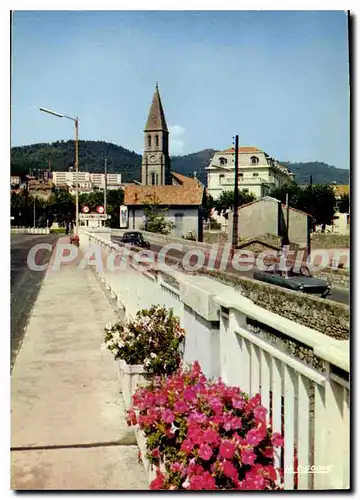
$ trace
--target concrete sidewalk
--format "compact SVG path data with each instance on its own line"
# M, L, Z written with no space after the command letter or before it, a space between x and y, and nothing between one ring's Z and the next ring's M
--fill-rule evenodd
M36 302L23 343L14 366L11 379L12 409L11 451L12 469L11 488L17 490L149 490L143 467L138 460L138 450L133 430L126 425L125 412L118 384L116 364L109 353L100 350L103 339L103 329L107 322L116 320L115 313L91 270L80 271L71 263L56 272L48 270Z

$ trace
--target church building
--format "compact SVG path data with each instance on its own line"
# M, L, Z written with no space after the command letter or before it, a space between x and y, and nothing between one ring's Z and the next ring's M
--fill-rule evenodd
M144 203L156 200L157 205L166 210L166 215L169 221L173 223L172 235L180 237L185 237L191 233L198 240L202 240L202 206L204 198L204 187L198 179L185 176L171 171L171 162L169 152L169 133L161 100L157 84L144 131L144 150L142 159L141 180L141 185L133 184L125 186L124 203L128 209L128 229L135 230L142 230L144 222Z

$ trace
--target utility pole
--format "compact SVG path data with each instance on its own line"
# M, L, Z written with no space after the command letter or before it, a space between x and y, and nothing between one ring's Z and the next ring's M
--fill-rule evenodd
M33 210L33 226L35 229L36 225L36 206L35 204L36 198L34 195Z
M238 184L239 170L238 159L239 141L239 137L237 134L235 137L235 145L234 152L235 156L234 160L235 168L235 174L234 197L233 223L232 246L234 252L238 244L238 219L239 197L239 188Z
M107 157L105 157L104 168L105 179L104 194L104 212L106 215L107 211Z
M291 242L290 241L289 236L289 207L289 193L286 193L286 227L287 243Z

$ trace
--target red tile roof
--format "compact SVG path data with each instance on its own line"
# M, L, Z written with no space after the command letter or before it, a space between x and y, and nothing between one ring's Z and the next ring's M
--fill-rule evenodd
M243 147L239 147L239 153L256 153L263 152L263 151L253 146L245 146ZM232 147L222 151L220 152L227 153L234 152L234 147Z
M197 179L187 177L181 174L175 173L173 171L172 175L175 181L179 183L179 184L156 186L146 185L136 185L134 184L125 186L124 193L124 204L130 206L140 206L149 198L156 199L160 206L186 206L190 205L194 206L198 206L202 205L204 189Z

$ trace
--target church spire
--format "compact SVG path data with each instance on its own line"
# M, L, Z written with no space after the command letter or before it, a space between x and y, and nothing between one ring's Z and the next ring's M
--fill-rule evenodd
M155 92L153 98L147 122L144 130L145 132L156 131L163 131L168 132L167 126L163 109L159 92L158 86L158 82L156 82Z

